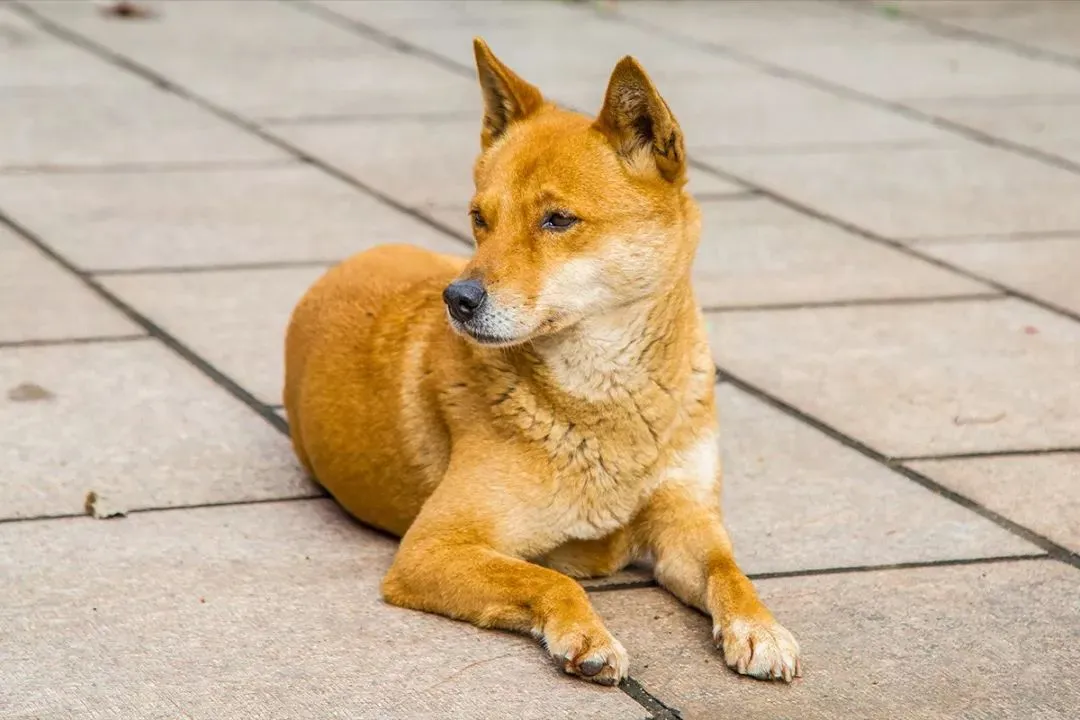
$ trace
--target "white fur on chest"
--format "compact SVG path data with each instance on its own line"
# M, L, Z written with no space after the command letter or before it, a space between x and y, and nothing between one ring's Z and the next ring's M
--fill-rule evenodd
M711 429L682 452L675 455L663 479L667 482L675 483L684 488L693 499L702 504L707 505L719 503L720 475L720 464L718 434L715 429Z
M605 536L629 523L657 488L666 483L675 483L685 490L693 500L707 506L716 505L719 501L719 484L720 464L717 432L710 430L682 451L672 454L667 464L644 478L636 478L629 482L601 469L594 469L583 477L563 478L559 484L562 491L576 490L576 497L567 493L568 502L557 522L558 530L575 539L595 539Z

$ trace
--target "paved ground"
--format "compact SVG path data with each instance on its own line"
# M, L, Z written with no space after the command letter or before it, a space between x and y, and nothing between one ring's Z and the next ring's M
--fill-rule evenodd
M2 718L822 718L1075 718L1080 702L1080 92L1080 2L937 0L921 3L644 2L595 4L452 2L166 3L152 19L111 19L88 2L0 4L0 682ZM806 677L789 688L734 677L707 643L707 620L679 605L638 572L592 587L594 603L631 653L633 680L619 692L561 677L530 641L382 605L376 587L395 545L349 521L302 476L291 456L279 407L282 329L294 301L328 263L375 243L400 239L447 251L465 251L465 204L480 125L469 40L479 33L515 68L563 102L595 110L611 66L629 51L649 68L686 130L706 221L696 277L720 366L728 517L742 563L804 648ZM83 515L89 490L131 514L108 522Z

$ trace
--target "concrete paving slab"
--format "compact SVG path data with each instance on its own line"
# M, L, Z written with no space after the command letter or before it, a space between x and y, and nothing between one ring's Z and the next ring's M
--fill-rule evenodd
M1076 237L1042 238L980 242L956 242L928 243L920 247L920 251L1027 293L1080 315L1080 284L1076 283L1080 275L1080 232Z
M133 89L96 87L74 92L61 88L34 88L0 89L0 136L15 139L0 146L0 170L22 167L45 168L60 166L95 166L125 164L170 163L186 164L278 160L288 156L271 145L232 126L174 95L147 86ZM89 56L86 62L98 62Z
M871 41L856 41L841 43L792 44L772 43L756 46L747 52L776 64L871 96L892 99L914 99L980 97L997 97L1005 95L1066 95L1080 93L1080 74L1075 69L1056 65L965 39L939 37L910 43L882 43Z
M588 718L599 720L646 717L647 713L624 693L562 676L534 641L383 604L377 585L390 560L395 544L353 524L327 500L138 514L119 520L76 519L0 526L0 615L4 628L0 656L19 660L2 664L0 680L6 713L53 718L174 718L180 715L201 720L265 717L371 718Z
M1080 443L1080 419L1074 409L1080 405L1080 324L1017 300L994 300L724 313L709 317L710 338L720 366L886 455L897 457L1070 446Z
M1076 38L1080 28L1080 7L1076 3L1057 0L983 0L974 2L970 0L901 0L893 4L902 11L967 30L1068 57L1080 59Z
M755 0L726 0L720 3L709 0L681 0L677 4L661 0L636 1L616 4L618 14L630 17L639 22L703 42L750 51L772 45L841 44L856 42L891 43L933 40L933 35L921 28L894 21L885 13L867 13L854 11L843 6L809 0L772 0L766 3Z
M953 296L989 292L990 288L789 209L765 198L703 203L702 236L694 266L694 280L699 302L708 308L837 301L877 298L908 298L924 296Z
M1028 456L997 457L928 461L909 463L913 468L951 489L1012 520L1080 554L1080 499L1076 490L1080 485L1080 453L1054 453Z
M100 60L89 60L85 52L47 34L30 21L4 8L0 8L0 48L5 60L0 67L0 91L13 88L40 87L63 87L71 89L83 87L138 87L140 82L127 73Z
M28 4L33 12L123 54L169 68L169 63L194 55L219 61L262 55L266 57L295 54L342 51L382 53L386 47L377 42L319 20L284 3L267 0L257 0L258 8L249 0L215 0L211 2L166 2L152 0L143 4L153 11L153 17L139 20L127 20L103 13L95 2L53 2Z
M478 117L481 110L481 94L476 80L452 74L422 58L385 49L378 53L367 51L328 51L320 48L319 52L255 54L233 57L224 60L185 53L164 62L155 62L155 67L183 86L196 89L200 95L222 106L251 118L277 120L296 118L345 116L386 117L472 113ZM221 65L227 63L230 73L221 73Z
M628 649L631 675L681 713L684 720L711 720L736 707L741 716L772 720L792 718L820 720L857 717L950 720L988 716L1005 720L1070 720L1080 699L1080 626L1075 622L1077 569L1047 560L777 579L757 582L762 598L801 643L804 677L790 686L739 677L726 668L710 640L710 621L659 589L596 593L594 602L610 629Z
M327 268L307 267L250 270L230 270L173 274L117 275L101 278L103 284L238 383L264 403L279 404L284 376L284 337L290 315L303 294Z
M884 150L875 153L827 152L800 155L710 158L706 160L815 209L884 236L901 239L979 234L1006 234L1018 232L1042 232L1080 229L1080 205L1071 201L1080 191L1080 176L1038 161L995 148L967 144L955 147Z
M571 21L588 21L590 13L581 13L564 3L553 3L548 0L514 0L510 2L492 2L488 0L423 0L412 2L403 2L399 0L311 0L312 4L346 18L385 30L428 26L447 27L462 25L481 27L504 26L527 27L534 23L554 20Z
M0 484L0 518L21 518L83 513L86 496L91 490L118 508L132 509L260 500L318 493L298 467L287 438L201 373L153 340L131 342L0 349L0 422L4 429L3 462L5 483Z
M81 282L25 240L4 227L0 227L0 309L0 343L82 339L97 337L141 334L141 329L94 293Z
M741 565L748 574L1038 553L1039 549L964 508L930 492L889 469L725 383L718 388L724 482L724 513Z
M335 262L376 244L406 242L441 252L459 252L462 244L311 166L299 165L179 170L159 173L129 172L62 174L0 175L0 192L5 210L49 241L53 247L82 268L95 270L158 267L186 267L221 264L302 261Z

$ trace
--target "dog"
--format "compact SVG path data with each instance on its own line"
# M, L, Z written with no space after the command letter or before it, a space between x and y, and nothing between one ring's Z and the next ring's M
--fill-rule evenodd
M294 450L303 465L353 517L402 538L380 590L387 603L535 636L564 672L606 685L628 677L628 653L606 628L576 578L608 575L637 560L652 560L657 582L685 603L712 616L714 640L732 669L757 678L790 681L801 673L798 644L765 607L737 563L721 518L718 434L714 395L715 369L689 275L700 233L700 212L686 188L687 165L683 136L675 117L640 64L628 55L616 64L596 119L558 107L496 58L481 38L473 43L484 108L471 208L476 250L468 260L403 245L380 246L347 259L318 279L294 309L287 332L285 400Z

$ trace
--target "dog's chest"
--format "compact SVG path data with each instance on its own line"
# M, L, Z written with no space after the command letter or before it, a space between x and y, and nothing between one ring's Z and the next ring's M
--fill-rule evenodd
M541 503L551 527L567 538L586 539L604 536L629 522L659 483L666 468L675 414L671 399L648 398L568 413L519 386L504 394L493 406L496 421L510 431L526 439L541 452L547 466L541 486L545 496Z

